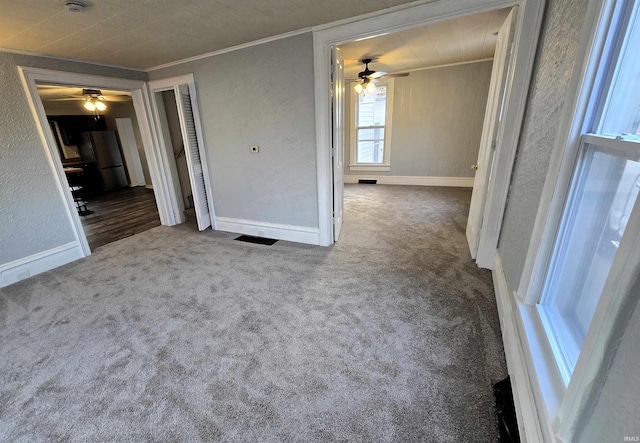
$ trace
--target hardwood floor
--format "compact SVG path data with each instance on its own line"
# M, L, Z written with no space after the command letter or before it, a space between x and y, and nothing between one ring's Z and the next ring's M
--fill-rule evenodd
M153 191L142 187L136 187L112 191L96 197L86 196L87 208L94 212L89 215L80 217L89 245L92 250L106 244L147 230L160 225L160 220Z

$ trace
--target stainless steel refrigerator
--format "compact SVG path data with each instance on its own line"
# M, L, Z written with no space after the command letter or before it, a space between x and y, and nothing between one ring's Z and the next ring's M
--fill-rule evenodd
M103 184L103 189L106 191L122 188L128 186L128 182L125 167L117 137L114 131L91 131L82 133L82 141L79 146L80 154L84 162L95 162L101 177Z

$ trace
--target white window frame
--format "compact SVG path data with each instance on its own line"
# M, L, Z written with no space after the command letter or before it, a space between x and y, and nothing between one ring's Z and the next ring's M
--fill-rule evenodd
M595 152L600 152L636 162L640 161L640 143L633 139L621 139L616 137L593 134L585 134L580 139L579 158L574 169L573 184L565 199L565 215L557 227L555 237L560 237L565 229L569 229L573 227L566 222L575 218L576 202L572 196L582 187L581 183L585 170L581 169L584 161L584 157L588 152L587 144L596 147ZM544 306L551 302L553 294L543 290L537 298L536 305L541 321L545 327L550 346L555 357L558 368L565 386L568 385L575 369L574 364L581 351L580 346L572 340L562 336L569 335L569 331L564 330L564 325L558 324L546 313ZM544 280L551 278L551 270L554 266L552 259L547 262L547 272Z
M625 11L625 0L600 0L589 3L576 65L565 101L566 105L559 127L519 287L511 301L518 315L518 332L525 347L525 357L529 373L533 375L532 389L538 416L551 437L566 442L572 441L591 418L589 404L604 385L607 375L607 363L612 359L617 348L615 344L624 331L637 300L632 291L640 261L640 200L635 205L582 348L589 352L581 352L567 387L566 385L536 307L541 296L566 201L571 188L573 174L581 152L582 138L598 137L596 144L601 144L606 137L586 135L597 120L603 93L609 89L610 76L609 61L618 59L616 34L613 30L619 26ZM605 143L616 143L614 139Z
M383 162L379 164L369 163L358 163L357 160L357 105L359 95L353 87L349 88L351 91L350 107L351 123L349 130L350 136L350 156L349 167L350 171L390 171L391 163L391 149L392 131L394 87L394 79L382 80L376 82L376 86L387 86L385 117L385 134L384 139Z

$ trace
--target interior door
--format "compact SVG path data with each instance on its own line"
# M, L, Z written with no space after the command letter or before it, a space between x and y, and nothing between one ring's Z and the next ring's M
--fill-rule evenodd
M188 85L184 84L178 86L176 90L177 95L176 99L186 157L197 221L198 229L201 231L212 225L210 206L207 195L208 177L205 170L206 166L206 161L201 139L196 128L191 98Z
M486 194L491 175L494 154L496 147L501 141L501 134L500 127L507 83L508 71L516 10L515 6L505 20L498 34L483 127L477 165L470 165L476 171L466 231L467 238L472 258L476 259L482 226Z
M343 222L344 206L344 139L345 135L344 120L344 95L345 91L344 76L344 65L339 53L339 49L334 46L332 50L332 133L333 189L333 224L334 242L338 240Z

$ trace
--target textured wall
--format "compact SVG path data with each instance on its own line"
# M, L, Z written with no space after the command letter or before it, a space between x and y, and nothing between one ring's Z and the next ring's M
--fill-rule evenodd
M503 264L510 292L516 290L519 284L542 190L549 164L550 157L564 104L566 89L573 71L580 34L586 11L587 0L548 0L541 38L538 49L518 151L498 248Z
M11 55L0 53L0 127L0 264L4 264L75 240L62 198L56 187L56 182L47 160L16 69L16 65Z
M395 78L391 148L391 169L387 172L371 173L366 171L367 175L465 177L474 176L470 166L477 161L491 72L492 62L483 62L414 72L409 77ZM347 114L346 128L352 128L353 110ZM349 148L345 149L345 164L349 164ZM346 167L346 174L364 174L359 171L351 171ZM347 144L351 137L347 133Z
M149 75L153 80L188 73L194 73L204 131L216 215L256 221L297 225L312 227L318 227L316 165L315 120L313 72L313 47L312 34L308 33L153 72ZM249 148L255 144L260 146L260 154L251 154Z
M70 220L66 214L64 201L57 189L56 180L48 161L29 108L24 90L18 75L17 65L140 79L146 77L145 73L89 65L47 58L0 53L0 148L0 265L74 241Z

